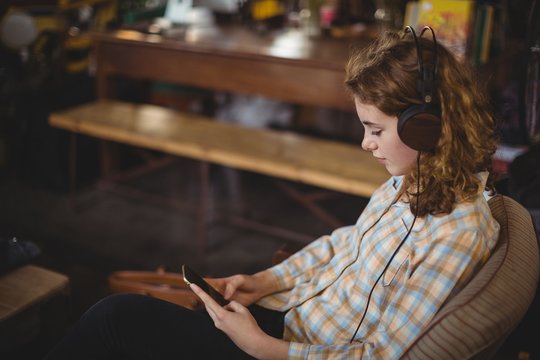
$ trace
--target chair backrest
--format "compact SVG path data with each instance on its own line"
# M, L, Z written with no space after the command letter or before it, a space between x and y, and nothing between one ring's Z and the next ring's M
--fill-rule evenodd
M498 349L523 318L535 296L540 269L538 241L531 216L525 208L509 197L498 195L489 200L492 214L501 227L498 243L491 257L469 284L445 305L406 352L401 359L488 359L494 356Z

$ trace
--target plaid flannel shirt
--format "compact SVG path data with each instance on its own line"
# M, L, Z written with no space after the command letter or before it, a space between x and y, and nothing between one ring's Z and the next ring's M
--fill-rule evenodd
M321 237L282 263L268 269L280 284L281 291L259 300L259 305L276 310L286 311L283 339L290 342L288 354L290 359L398 359L450 296L461 289L488 258L497 241L499 226L492 216L485 198L480 192L474 201L459 203L450 214L418 218L410 234L375 287L364 319L353 341L349 342L359 323L364 309L368 304L368 294L398 245L405 236L414 219L407 203L395 200L403 177L392 177L376 191L355 225L337 229L331 235ZM480 177L484 184L488 173L481 173Z

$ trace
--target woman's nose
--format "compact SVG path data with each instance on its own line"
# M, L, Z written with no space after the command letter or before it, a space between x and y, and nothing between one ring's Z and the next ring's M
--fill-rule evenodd
M377 147L376 142L367 134L365 134L361 144L362 148L366 151L374 151Z

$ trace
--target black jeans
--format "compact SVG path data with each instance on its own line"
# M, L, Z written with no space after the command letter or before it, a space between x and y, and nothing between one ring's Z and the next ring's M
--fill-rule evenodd
M105 298L97 303L86 312L59 344L47 355L46 360L69 359L101 359L161 359L249 359L252 358L238 348L225 334L216 328L205 310L192 311L170 303L146 296L131 294L117 294ZM268 334L277 338L282 338L284 313L266 309L255 305L248 307L263 330Z

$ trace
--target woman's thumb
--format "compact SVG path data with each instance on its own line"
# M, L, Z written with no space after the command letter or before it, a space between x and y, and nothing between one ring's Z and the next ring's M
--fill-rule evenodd
M236 286L230 283L227 283L225 289L224 293L224 297L227 299L230 299L233 295L236 289Z

